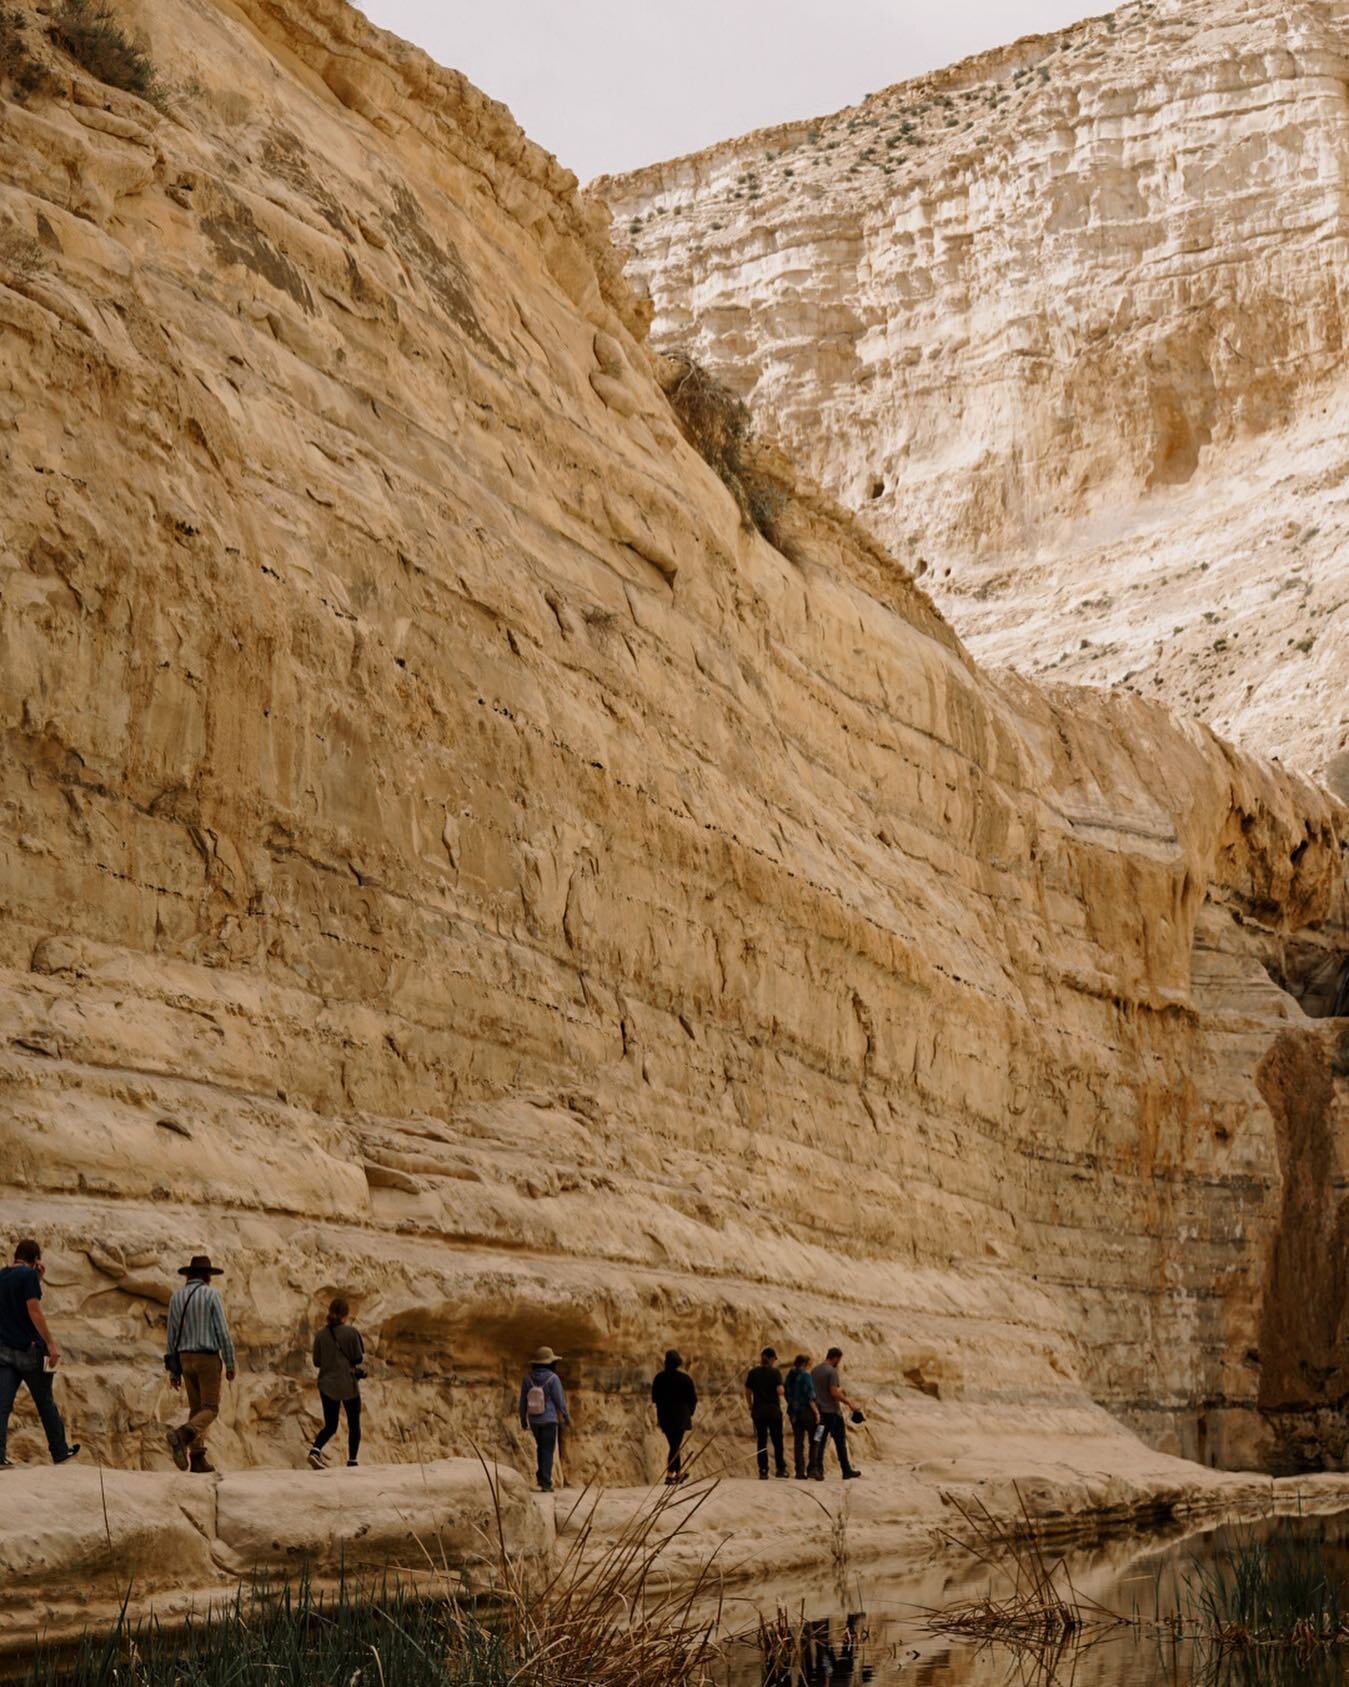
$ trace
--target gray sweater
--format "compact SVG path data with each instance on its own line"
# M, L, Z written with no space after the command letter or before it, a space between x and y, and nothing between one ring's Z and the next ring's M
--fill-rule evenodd
M354 1370L362 1365L364 1356L363 1343L359 1333L352 1324L324 1325L315 1336L313 1348L313 1362L318 1370L318 1385L321 1393L330 1399L340 1401L356 1398L359 1390Z

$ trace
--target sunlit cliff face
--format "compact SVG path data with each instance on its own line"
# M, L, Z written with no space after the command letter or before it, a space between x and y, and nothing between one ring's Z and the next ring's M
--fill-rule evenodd
M900 564L787 466L779 549L758 535L676 425L599 215L491 101L331 0L221 8L161 0L130 13L172 92L161 111L54 62L55 89L3 110L6 236L0 371L7 484L0 598L0 1183L0 1229L41 1235L66 1353L69 1413L104 1460L162 1463L159 1350L176 1265L205 1249L220 1263L241 1366L212 1447L227 1466L297 1457L311 1406L307 1337L331 1295L344 1294L371 1352L366 1456L376 1462L516 1445L512 1409L522 1356L543 1340L560 1350L577 1414L568 1471L615 1481L654 1475L645 1387L666 1346L691 1356L713 1429L735 1422L746 1354L844 1345L884 1458L911 1410L1026 1434L1083 1423L1231 1462L1286 1456L1267 1412L1313 1412L1334 1394L1338 1331L1285 1315L1327 1266L1298 1236L1337 1237L1344 1064L1335 1023L1307 1015L1344 944L1343 811L1320 789L1140 700L986 675Z
M1349 9L1342 2L1291 11L1244 0L1127 6L1058 34L1030 38L813 122L787 125L599 185L634 282L653 299L655 344L686 347L748 399L758 419L924 581L979 659L1054 680L1122 685L1349 789L1349 598L1345 598L1345 231L1340 185L1349 149L1342 74L1349 57Z

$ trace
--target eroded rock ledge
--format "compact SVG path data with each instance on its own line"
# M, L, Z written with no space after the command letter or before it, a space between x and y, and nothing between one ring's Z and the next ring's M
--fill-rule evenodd
M275 1588L304 1578L316 1592L400 1587L434 1596L491 1589L505 1551L525 1571L594 1562L654 1502L653 1490L616 1488L531 1496L516 1473L469 1460L324 1472L259 1470L200 1477L68 1467L7 1472L0 1516L0 1655L21 1654L39 1637L53 1645L112 1627L124 1610L131 1626L150 1614L167 1626L234 1603L241 1583ZM1100 1412L1061 1412L997 1424L929 1406L915 1410L859 1485L762 1484L739 1476L690 1487L651 1527L655 1581L694 1586L714 1566L709 1600L718 1589L741 1598L751 1585L766 1603L796 1587L814 1587L823 1571L820 1532L844 1515L849 1562L855 1572L883 1558L890 1577L912 1576L964 1530L958 1507L980 1506L1014 1532L1029 1530L1058 1550L1114 1536L1286 1509L1303 1513L1344 1504L1347 1479L1324 1477L1279 1481L1221 1474L1144 1450ZM752 1617L726 1612L731 1627L752 1627Z
M783 551L742 528L732 497L679 435L618 281L567 181L491 104L335 5L157 3L129 10L174 91L163 113L60 67L56 94L1 107L0 437L6 486L0 579L0 1231L43 1236L70 1418L108 1466L163 1466L163 1306L178 1262L204 1246L221 1262L242 1363L214 1443L223 1467L297 1464L313 1424L308 1335L328 1296L346 1292L372 1351L369 1459L399 1464L494 1446L527 1466L511 1420L519 1357L544 1338L564 1353L577 1416L568 1475L632 1483L656 1475L644 1383L671 1340L696 1365L709 1429L736 1427L745 1354L841 1341L880 1418L936 1405L971 1427L999 1412L1109 1411L1162 1445L1230 1463L1337 1458L1342 1273L1317 1276L1326 1322L1290 1324L1316 1262L1284 1242L1293 1224L1338 1236L1344 1028L1316 1017L1345 946L1345 810L1322 790L1136 698L1000 680L980 671L907 572L805 486L783 516ZM1262 1332L1286 1332L1269 1382Z

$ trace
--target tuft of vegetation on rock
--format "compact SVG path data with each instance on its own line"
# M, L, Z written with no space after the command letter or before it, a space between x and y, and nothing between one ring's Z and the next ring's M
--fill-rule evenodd
M752 449L753 423L746 404L686 353L676 353L670 358L674 373L662 384L686 437L735 497L744 527L755 529L772 544L780 545L777 523L787 502L786 489L777 480L761 471L754 462Z
M111 1634L87 1633L71 1645L40 1641L12 1677L22 1687L272 1687L276 1683L369 1683L371 1687L665 1687L711 1687L723 1678L713 1621L700 1610L715 1596L709 1564L697 1571L692 1592L665 1591L657 1582L661 1559L714 1489L712 1483L683 1498L681 1510L665 1500L648 1505L604 1544L594 1541L593 1505L555 1567L545 1571L507 1550L498 1496L496 1538L485 1543L495 1556L487 1599L478 1603L448 1571L437 1574L433 1546L422 1546L429 1567L418 1591L405 1586L392 1565L367 1578L345 1573L335 1591L325 1591L303 1570L294 1584L254 1582L239 1585L232 1599L213 1603L183 1627L121 1615Z
M64 0L48 27L52 41L92 76L108 85L147 100L155 100L161 94L153 60L123 29L107 6L97 0Z
M25 37L26 16L22 11L0 8L0 82L7 86L13 97L20 102L45 89L50 79L42 63L34 54Z

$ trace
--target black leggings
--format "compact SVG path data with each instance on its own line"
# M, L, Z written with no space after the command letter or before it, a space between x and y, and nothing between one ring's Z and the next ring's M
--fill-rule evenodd
M356 1461L361 1439L361 1406L359 1394L343 1402L332 1399L320 1391L320 1397L324 1419L324 1427L315 1438L313 1445L317 1449L322 1449L337 1432L340 1412L345 1407L347 1419L348 1461Z
M768 1445L771 1438L776 1471L780 1474L786 1471L784 1448L783 1416L780 1408L773 1412L762 1415L754 1414L753 1419L756 1435L756 1446L758 1470L761 1476L766 1476L768 1471Z
M668 1452L666 1471L667 1476L679 1476L682 1466L681 1455L681 1447L688 1431L683 1424L675 1425L663 1422L659 1427L667 1440Z

